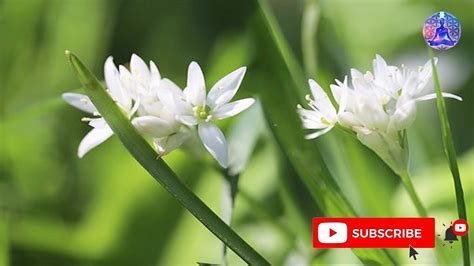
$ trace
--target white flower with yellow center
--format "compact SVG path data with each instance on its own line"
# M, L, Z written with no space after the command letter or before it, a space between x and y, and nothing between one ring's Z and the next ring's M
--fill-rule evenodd
M228 166L228 150L226 140L221 130L211 121L224 119L235 115L243 111L249 107L254 103L254 99L250 98L230 102L237 92L245 74L246 68L242 67L232 72L221 79L212 87L207 95L204 76L200 67L196 62L191 62L188 69L187 86L183 91L173 87L169 87L165 90L159 90L158 95L161 101L171 113L175 115L176 119L186 126L191 127L197 126L199 136L204 146L223 168Z
M319 131L304 136L308 139L314 139L330 131L335 126L338 121L338 114L345 110L346 97L341 97L341 101L338 113L336 113L336 110L328 96L317 82L311 79L308 81L313 97L312 99L310 95L306 95L306 99L311 110L305 109L300 105L297 106L297 110L302 120L304 129L314 129Z

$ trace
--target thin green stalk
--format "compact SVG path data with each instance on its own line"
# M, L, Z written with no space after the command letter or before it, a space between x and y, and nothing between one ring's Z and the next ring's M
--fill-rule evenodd
M317 0L306 0L302 20L302 26L301 41L303 54L303 58L305 70L306 73L311 76L315 75L317 72L317 56L316 43L315 39L319 20L320 12L319 8L317 4Z
M459 218L467 221L467 215L461 179L457 162L455 150L448 117L440 83L438 74L435 63L433 50L428 46L428 51L431 61L432 68L435 87L437 98L437 103L438 111L442 132L442 137L444 146L444 150L449 163L449 165L453 178L455 190L458 214ZM462 237L461 236L463 256L463 261L464 265L470 265L470 254L468 233Z
M209 230L245 261L250 264L255 265L269 265L269 262L258 253L213 212L209 207L182 183L176 175L163 160L157 158L157 154L153 148L142 138L109 95L104 88L95 77L83 64L77 57L68 51L66 51L66 55L77 74L87 93L95 106L111 128L134 158L173 196L194 216Z
M416 192L408 172L399 175L412 201L415 206L419 216L422 217L428 217L427 211L423 204L422 203Z
M222 174L223 174L223 183L224 181L221 199L221 207L222 213L221 213L223 221L230 226L231 226L233 214L235 206L235 201L238 190L238 183L240 175L239 174L235 175L231 175L228 170L224 170ZM227 247L224 243L222 253L222 262L224 266L228 265L227 256Z

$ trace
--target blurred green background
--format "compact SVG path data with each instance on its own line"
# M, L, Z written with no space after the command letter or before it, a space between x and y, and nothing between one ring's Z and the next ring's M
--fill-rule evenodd
M220 263L221 243L187 212L136 163L115 137L80 160L76 156L77 145L90 128L79 120L85 114L63 103L61 93L80 89L80 85L64 56L64 49L73 50L101 79L103 63L108 55L114 56L116 63L126 64L132 53L156 62L162 74L184 87L187 64L194 59L202 65L209 85L238 66L247 65L249 69L238 96L277 97L281 92L265 71L266 62L259 58L264 45L259 40L260 31L256 1L178 0L174 1L26 0L2 0L0 4L1 55L0 66L0 265L191 265L197 262ZM351 67L368 70L376 53L381 54L390 63L415 67L429 60L421 33L423 21L434 12L442 10L452 13L462 22L461 42L453 49L438 54L440 78L444 90L463 96L464 102L447 102L470 218L474 219L474 90L472 85L474 81L474 1L363 1L341 0L332 1L272 0L269 4L298 63L306 66L306 78L314 78L325 85L348 74ZM310 199L309 193L271 132L278 125L266 122L261 106L256 105L248 116L243 113L239 128L239 117L223 125L227 136L249 133L258 141L241 176L232 227L257 250L276 265L293 265L347 263L360 263L349 250L314 251L311 247L311 218L320 214L318 204ZM417 216L397 177L371 152L358 143L337 135L321 137L320 152L342 190L361 216ZM454 189L443 151L435 101L420 104L415 125L409 131L412 173L416 189L438 223L438 231L444 232L442 224L456 219ZM176 151L164 158L182 180L219 214L223 180L220 172L192 155L184 151ZM305 5L316 3L316 32L310 52L302 47L301 26ZM453 263L461 262L460 243L454 243L453 249L445 248ZM435 262L431 250L418 250L424 263ZM232 251L229 258L230 265L243 265L242 261ZM405 249L393 251L401 262L407 261ZM306 63L308 52L318 60L313 69Z

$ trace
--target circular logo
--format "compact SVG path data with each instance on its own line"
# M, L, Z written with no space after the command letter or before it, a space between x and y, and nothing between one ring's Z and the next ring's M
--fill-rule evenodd
M428 18L424 23L423 30L423 36L427 44L431 47L438 50L445 50L449 49L453 47L458 43L461 36L461 25L458 19L453 15L447 12L441 11L435 13Z
M455 221L454 222L452 225L452 230L455 235L459 236L463 236L467 234L469 229L469 225L468 225L467 221L463 220L464 219L460 219Z

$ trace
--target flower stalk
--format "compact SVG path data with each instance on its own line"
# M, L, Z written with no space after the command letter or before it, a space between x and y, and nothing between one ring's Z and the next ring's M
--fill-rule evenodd
M467 221L467 215L463 189L459 170L457 162L455 150L448 117L441 87L438 74L435 63L434 54L431 48L427 46L433 71L433 76L437 100L438 111L441 127L444 150L448 160L454 183L458 214L459 218ZM470 265L470 255L468 234L467 234L461 238L462 243L463 261L463 265Z
M140 135L107 92L94 76L83 64L77 57L70 52L66 50L66 56L76 72L88 95L94 105L106 121L112 130L119 138L130 153L160 184L164 188L184 206L194 216L209 230L245 261L250 264L255 265L269 265L269 262L256 251L215 214L207 205L185 186L163 160L156 159L158 154L155 151Z
M426 209L422 203L416 192L412 182L409 174L407 170L405 173L399 174L400 177L409 196L416 208L417 212L420 217L428 217L428 214Z

